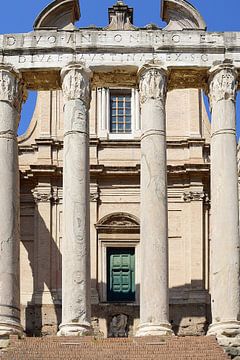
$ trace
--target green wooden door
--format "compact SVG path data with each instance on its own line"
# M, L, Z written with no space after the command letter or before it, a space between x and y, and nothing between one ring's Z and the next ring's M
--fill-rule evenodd
M108 301L135 301L135 248L108 248L107 251L107 297Z

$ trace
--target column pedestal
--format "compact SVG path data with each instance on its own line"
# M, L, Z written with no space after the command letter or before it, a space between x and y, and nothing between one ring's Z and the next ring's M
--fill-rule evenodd
M167 86L167 76L166 71L156 65L143 67L140 71L140 93L142 121L141 154L141 268L140 311L140 325L136 336L157 335L173 335L168 319L169 310L168 287L168 224L167 201L167 177L166 144L165 105Z

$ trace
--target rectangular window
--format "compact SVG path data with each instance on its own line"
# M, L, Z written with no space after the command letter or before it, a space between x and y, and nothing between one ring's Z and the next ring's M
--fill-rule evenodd
M107 251L107 301L114 301L116 302L121 301L129 302L127 301L135 301L135 248L108 248Z
M110 132L117 134L128 134L132 132L131 105L131 92L124 90L111 90L110 93Z

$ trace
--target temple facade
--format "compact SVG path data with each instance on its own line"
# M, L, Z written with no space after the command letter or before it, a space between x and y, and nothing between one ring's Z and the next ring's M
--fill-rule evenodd
M207 33L204 21L196 9L184 0L162 0L162 18L168 24L163 30L152 24L142 29L133 26L133 10L119 0L109 11L109 24L104 28L77 29L73 23L81 16L78 0L54 1L37 17L32 34L1 35L2 52L0 70L0 169L2 214L0 221L0 337L5 338L11 334L35 336L56 335L94 335L102 337L118 337L158 335L216 335L224 345L240 336L239 307L239 224L235 101L238 87L239 47L239 33ZM26 134L16 137L22 104L27 98L27 90L38 90L36 107ZM211 123L204 102L204 93L208 95L211 111Z

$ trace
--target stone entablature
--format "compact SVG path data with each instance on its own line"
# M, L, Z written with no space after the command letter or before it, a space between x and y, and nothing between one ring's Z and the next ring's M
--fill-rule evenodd
M12 34L0 36L0 44L2 51L0 58L0 63L10 63L23 74L28 87L39 90L50 88L55 89L60 88L59 70L72 62L84 62L94 73L111 72L115 66L124 71L136 73L138 68L149 62L163 62L169 69L171 74L169 88L205 87L206 70L210 68L215 62L220 62L226 59L232 60L235 67L239 67L240 55L237 50L240 43L239 33L208 33L200 31L165 31L159 30L115 31L93 30L78 30L73 32L61 31L50 31L42 30L26 34ZM179 82L177 72L187 75ZM46 69L50 73L46 84ZM189 68L194 70L185 72Z

